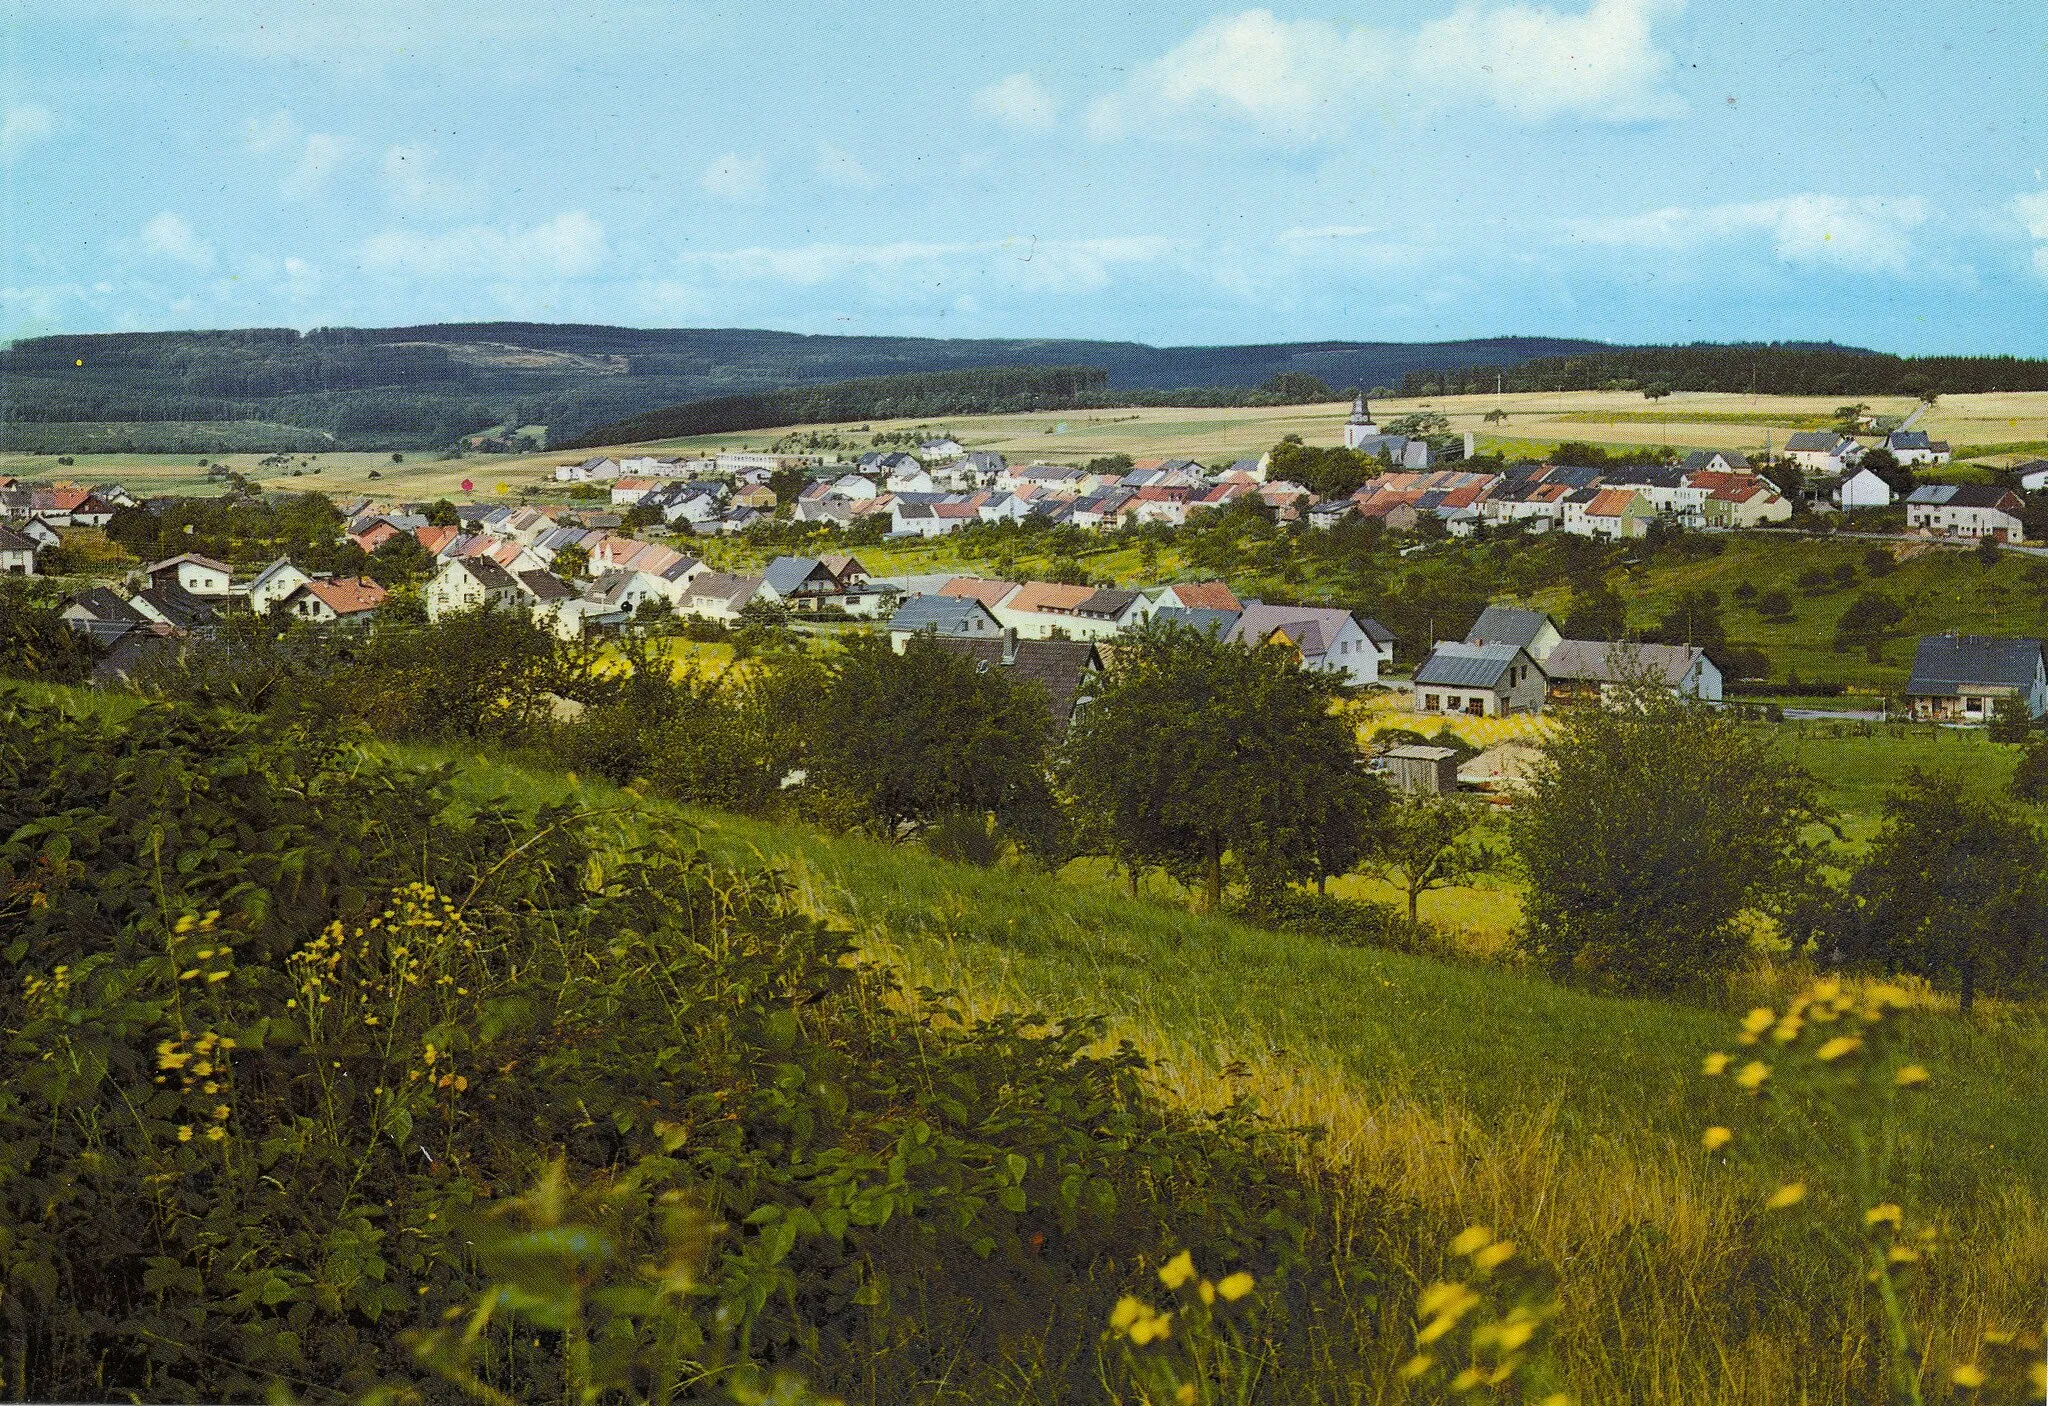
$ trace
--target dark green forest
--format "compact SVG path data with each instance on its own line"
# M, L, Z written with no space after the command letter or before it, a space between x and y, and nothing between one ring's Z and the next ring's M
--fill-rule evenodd
M2048 389L2048 361L2001 356L1903 357L1828 344L1694 345L1656 347L1608 347L1467 366L1447 373L1425 367L1405 372L1398 385L1403 396L1606 389L1800 395L1911 395Z

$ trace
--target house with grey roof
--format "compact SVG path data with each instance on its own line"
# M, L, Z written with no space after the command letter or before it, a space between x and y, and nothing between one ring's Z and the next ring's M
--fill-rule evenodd
M1561 632L1546 612L1490 603L1482 612L1466 635L1464 642L1469 645L1507 645L1523 649L1541 665L1563 640Z
M0 574L30 576L36 575L36 557L39 550L38 542L4 524L0 524Z
M1885 446L1902 465L1951 462L1952 448L1947 442L1932 439L1925 430L1897 429L1888 434Z
M2040 491L2048 487L2048 459L2033 459L2013 465L2009 471L2013 475L2021 490L2028 492Z
M911 638L921 634L967 638L994 638L1000 635L1001 627L992 613L977 600L971 598L921 594L908 597L897 608L887 625L895 652L902 653Z
M1227 638L1235 626L1240 615L1238 611L1203 607L1157 606L1150 619L1158 624L1185 627L1201 634L1213 635L1219 638Z
M1920 639L1906 691L1907 706L1915 720L1974 723L1989 722L2001 700L2019 699L2032 719L2048 713L2048 664L2039 639L1943 634Z
M1364 685L1378 682L1381 652L1355 615L1339 608L1246 602L1228 639L1253 646L1280 644L1297 651L1304 667L1340 673L1347 684Z
M1547 680L1541 666L1521 647L1508 644L1477 644L1439 643L1417 669L1414 678L1413 710L1422 714L1462 713L1473 716L1506 716L1518 713L1541 713L1547 692Z
M1638 683L1662 685L1676 696L1716 702L1722 698L1722 673L1705 652L1697 647L1646 643L1563 640L1541 663L1548 680L1548 695L1553 702L1573 698L1611 699L1617 689Z
M1782 456L1812 473L1830 477L1837 476L1860 461L1864 452L1863 447L1852 437L1833 431L1799 431L1788 437Z
M1968 540L1990 539L2012 543L2024 542L2024 500L2011 490L1997 485L1975 484L1926 484L1915 489L1906 499L1907 528Z
M1015 680L1036 686L1043 694L1056 731L1063 733L1086 700L1103 664L1096 644L1087 640L1019 639L1013 630L994 638L976 638L933 636L919 642L969 659L979 671L1001 670Z
M772 601L778 599L765 589L763 576L739 576L708 570L699 573L690 579L677 601L677 612L703 619L729 623L738 619L742 610L757 599Z
M483 555L447 559L429 580L425 589L425 608L429 619L436 621L451 613L487 607L502 608L511 606L523 596L518 580L496 562Z

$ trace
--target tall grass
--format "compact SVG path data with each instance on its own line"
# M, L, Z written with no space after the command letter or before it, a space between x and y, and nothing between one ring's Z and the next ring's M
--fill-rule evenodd
M1840 1309L1858 1290L1824 1263L1772 1239L1760 1207L1771 1185L1796 1173L1798 1149L1764 1147L1746 1174L1715 1165L1700 1148L1699 1057L1726 1037L1726 1011L1601 997L1507 971L1325 944L1125 897L1108 878L958 867L908 849L691 809L500 763L462 758L463 787L535 801L573 788L587 801L618 800L625 843L640 826L693 827L715 855L784 866L810 909L855 928L867 953L971 1015L1018 1009L1107 1016L1109 1040L1130 1039L1155 1060L1161 1090L1195 1107L1214 1107L1247 1090L1276 1118L1327 1130L1308 1157L1342 1224L1385 1226L1365 1211L1390 1199L1421 1212L1397 1240L1358 1244L1359 1255L1403 1266L1419 1286L1437 1276L1447 1234L1476 1220L1517 1241L1560 1273L1566 1367L1582 1401L1854 1402L1873 1368L1869 1319ZM2000 1006L1975 1019L1916 1017L1911 1038L1936 1070L1940 1088L1902 1138L1895 1194L1939 1219L1949 1248L1922 1285L1918 1307L1937 1358L1964 1356L1984 1327L2037 1317L2048 1260L2048 1025L2039 1009ZM1398 1355L1401 1334L1378 1335Z

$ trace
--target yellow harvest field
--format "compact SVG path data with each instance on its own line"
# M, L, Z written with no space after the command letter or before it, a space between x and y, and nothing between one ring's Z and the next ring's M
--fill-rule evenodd
M833 430L863 447L872 433L925 427L950 433L971 449L994 449L1011 458L1076 462L1120 452L1135 457L1188 457L1207 463L1258 455L1289 433L1317 446L1341 443L1348 401L1320 405L1218 409L1160 407L882 421L848 424L787 427L610 447L612 454L654 448L667 452L765 449L793 429ZM1534 392L1492 396L1453 396L1375 401L1372 408L1381 422L1422 409L1442 413L1454 432L1472 431L1480 449L1530 454L1567 440L1619 447L1723 448L1748 452L1781 445L1793 430L1823 426L1846 397L1751 396L1715 393L1677 393L1653 402L1634 392ZM464 497L487 500L550 492L552 466L586 456L590 451L558 451L437 461L429 452L408 452L400 464L381 453L341 452L291 456L289 469L263 469L256 453L211 456L273 490L309 490L388 501ZM2048 454L2048 391L1945 396L1915 423L1968 457L1975 446L2006 446L1984 460L1999 465ZM78 455L69 467L46 455L0 454L0 473L83 483L115 479L140 493L218 491L194 455ZM1872 414L1904 417L1918 404L1907 397L1866 397Z

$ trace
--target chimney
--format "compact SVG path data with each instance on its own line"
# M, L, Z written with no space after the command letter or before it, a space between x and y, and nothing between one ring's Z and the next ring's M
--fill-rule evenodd
M1002 633L1003 648L1002 653L1002 662L1004 666L1011 666L1016 663L1018 646L1018 634L1015 627L1008 627Z

